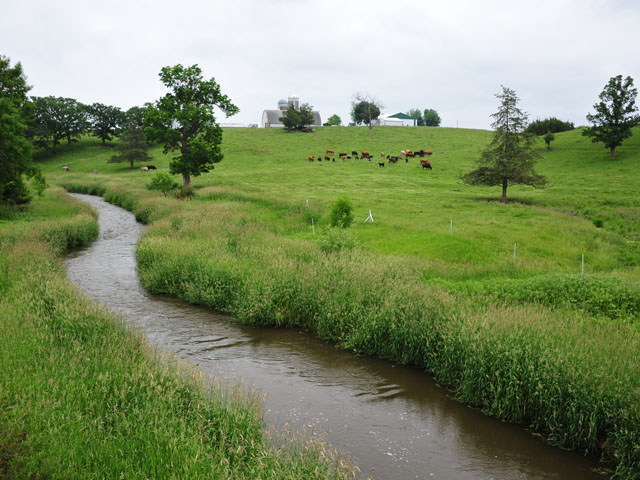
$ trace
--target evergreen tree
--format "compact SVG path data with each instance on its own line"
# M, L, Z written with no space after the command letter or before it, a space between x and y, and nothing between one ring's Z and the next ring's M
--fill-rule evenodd
M602 142L606 148L610 149L611 160L615 160L615 148L621 145L624 140L632 135L632 128L639 123L640 117L635 113L639 110L635 105L635 100L637 96L637 90L633 85L633 79L628 76L623 83L622 74L611 78L599 96L601 102L594 104L595 114L588 114L587 119L594 124L583 131L583 135L592 137L593 143Z
M300 110L296 110L295 107L291 106L285 111L283 116L279 118L287 131L304 131L309 128L312 123L313 125L314 117L312 109L313 107L306 103L300 106Z
M534 135L525 132L527 125L527 114L518 108L519 99L514 91L503 86L501 92L495 96L502 101L499 110L492 116L495 120L492 126L495 130L494 137L488 149L483 152L478 162L478 168L462 176L462 180L470 185L502 186L502 202L507 202L507 189L509 184L523 184L538 187L544 186L545 178L534 171L535 164L540 154L534 147Z
M148 146L145 141L145 137L143 127L137 124L134 118L127 123L120 136L120 143L118 147L120 153L111 157L108 163L114 163L129 162L130 168L134 169L134 162L149 162L151 158L148 153Z

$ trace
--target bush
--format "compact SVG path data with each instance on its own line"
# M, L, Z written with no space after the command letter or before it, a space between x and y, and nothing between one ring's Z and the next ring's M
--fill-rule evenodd
M189 186L183 186L179 188L174 192L174 197L177 199L182 200L191 199L195 197L196 195L195 190L193 187Z
M178 184L175 182L170 174L165 172L159 172L155 174L155 175L147 185L147 189L152 190L157 190L162 192L165 196L171 191L177 188Z
M572 130L575 128L573 122L564 122L554 117L553 117L542 120L537 119L529 124L526 130L529 133L539 136L545 135L547 132L556 133Z
M341 197L334 201L331 208L330 221L331 226L334 227L346 228L350 226L354 219L352 202L345 198Z
M354 249L357 245L356 239L346 231L340 229L330 228L325 229L325 235L321 238L320 249L326 253L337 252L343 249Z

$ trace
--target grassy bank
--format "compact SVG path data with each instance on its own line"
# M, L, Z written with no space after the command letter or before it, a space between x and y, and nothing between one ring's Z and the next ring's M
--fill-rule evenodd
M241 321L257 324L301 326L352 350L422 367L453 389L458 399L500 418L530 426L555 445L586 452L599 452L620 478L636 478L640 467L640 368L636 361L640 348L638 293L639 256L637 217L640 210L637 188L638 134L625 144L615 164L577 132L561 133L539 165L550 181L544 192L517 186L509 190L514 202L506 206L489 200L499 194L491 189L463 187L457 179L468 168L489 139L488 132L439 129L377 129L369 140L364 129L326 129L311 135L290 135L277 131L225 131L225 160L210 174L195 180L198 190L195 200L184 202L145 191L147 179L141 172L99 163L104 151L88 142L42 164L56 180L73 190L103 192L109 200L130 209L151 225L137 250L141 279L146 288L233 313ZM326 149L384 151L423 147L434 151L434 172L422 171L415 162L381 168L367 161L308 163L306 157ZM324 231L329 205L339 194L353 199L360 221L345 233ZM165 170L169 161L155 150L154 164ZM75 172L64 176L57 170L62 161ZM371 208L376 223L361 223ZM585 254L585 275L580 275L581 255ZM513 257L513 243L518 245L516 262ZM88 174L93 169L104 171L99 176Z
M93 239L98 233L94 214L87 206L68 197L61 189L48 190L43 199L37 199L29 210L20 212L4 211L0 226L0 382L0 478L345 478L348 470L339 463L331 463L322 445L289 443L277 450L267 445L258 398L199 375L196 371L161 355L123 325L122 321L83 297L68 283L56 254Z

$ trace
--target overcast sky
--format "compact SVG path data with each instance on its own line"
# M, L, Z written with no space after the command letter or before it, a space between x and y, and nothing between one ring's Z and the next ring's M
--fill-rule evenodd
M99 102L125 108L156 100L167 92L157 76L162 66L198 64L207 78L214 77L241 112L227 120L220 112L219 122L259 123L263 110L276 108L278 100L294 93L321 113L323 121L335 113L347 124L354 93L368 93L383 103L383 113L405 112L411 108L438 110L444 127L489 128L499 102L494 96L503 85L515 90L531 120L552 116L584 126L587 114L611 76L630 75L640 84L640 0L477 0L192 0L170 1L118 0L104 1L0 0L0 53L23 65L33 95L70 97L84 103Z

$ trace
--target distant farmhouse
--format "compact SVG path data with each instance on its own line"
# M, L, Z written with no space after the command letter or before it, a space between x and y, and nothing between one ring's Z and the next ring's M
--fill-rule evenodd
M281 123L280 119L288 108L292 107L299 111L300 107L299 97L294 95L290 95L287 100L282 99L278 101L278 109L272 110L264 110L262 116L260 127L264 128L275 127L281 127L285 126ZM316 111L313 111L314 120L311 126L320 126L322 125L320 113Z
M397 113L395 114L381 115L373 124L377 126L416 126L417 124L416 119L407 115L403 113Z

